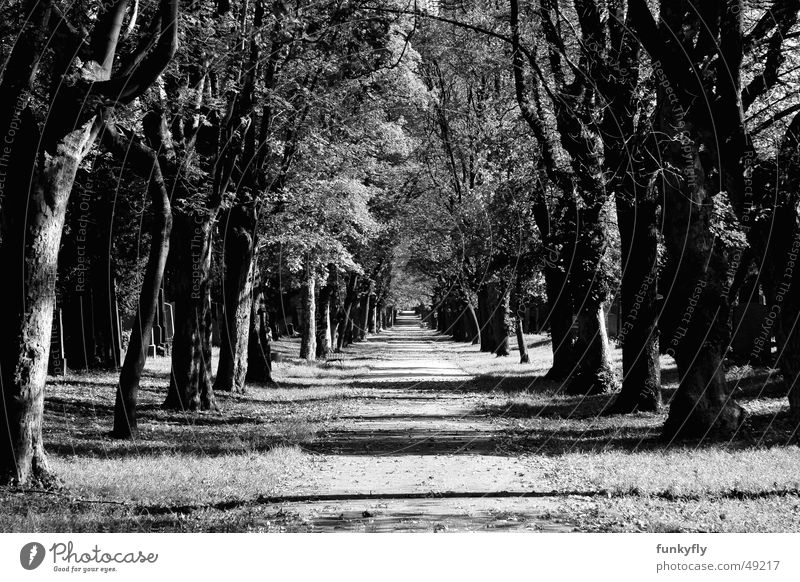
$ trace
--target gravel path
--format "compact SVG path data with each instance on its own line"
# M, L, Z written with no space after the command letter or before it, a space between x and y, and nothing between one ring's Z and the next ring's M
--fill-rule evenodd
M347 415L339 419L309 447L311 467L292 492L292 496L324 496L324 501L294 502L262 507L260 521L292 531L346 530L363 531L390 531L569 530L548 518L559 500L543 497L524 497L536 489L535 475L528 474L524 460L500 452L498 427L491 419L475 414L478 396L464 389L472 377L448 357L447 343L440 336L420 326L418 317L402 316L395 327L357 345L353 356L370 369L355 381L364 394Z

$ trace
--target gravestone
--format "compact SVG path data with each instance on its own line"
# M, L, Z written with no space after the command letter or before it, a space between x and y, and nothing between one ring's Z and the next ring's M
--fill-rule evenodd
M158 347L155 342L155 333L153 329L151 329L150 340L148 347L148 352L147 350L148 357L155 357L158 353Z
M55 376L65 376L67 369L64 347L62 316L62 310L59 308L54 310L51 332L50 350L48 364L48 374Z
M609 337L614 337L618 336L621 328L620 321L620 316L621 306L619 301L616 297L613 302L609 305L604 306L604 311L606 318L607 334L608 332Z
M163 353L165 344L164 305L164 297L163 288L159 290L157 301L156 316L152 328L153 343L156 347L156 351Z
M171 347L174 336L174 303L166 302L164 305L164 324L165 340L168 354L171 350Z

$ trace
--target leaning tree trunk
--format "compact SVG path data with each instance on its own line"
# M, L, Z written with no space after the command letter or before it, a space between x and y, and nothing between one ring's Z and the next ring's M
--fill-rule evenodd
M617 215L621 241L622 257L621 304L619 338L622 344L623 366L622 388L610 410L611 413L628 413L636 411L658 411L661 406L661 388L657 322L658 316L657 287L658 257L658 242L657 205L648 189L644 197L635 198L635 193L617 193Z
M479 320L474 306L469 300L466 305L467 313L467 319L469 323L470 336L469 339L473 345L479 345L481 341L481 333Z
M712 191L705 187L706 178L699 151L691 140L693 133L690 123L677 116L662 95L665 118L662 122L663 135L672 137L662 152L666 161L683 170L681 174L672 173L661 178L664 201L664 240L668 258L663 279L665 289L669 289L660 319L662 348L675 358L680 379L679 387L671 402L668 417L663 430L665 438L696 437L702 438L716 432L727 434L735 432L744 420L744 411L733 399L725 378L723 360L728 342L727 324L729 309L726 290L727 261L719 249L719 244L711 227L714 209ZM685 134L676 130L678 124L687 128ZM688 151L689 165L685 160Z
M225 318L222 325L222 334L218 367L213 389L217 391L244 393L247 374L249 337L253 301L252 294L254 251L254 234L256 226L256 213L253 205L236 204L231 209L225 224L223 297Z
M36 126L31 110L25 109L18 120L17 143L13 145L13 163L6 178L2 212L2 238L0 252L2 263L9 271L2 308L3 331L0 335L0 377L3 394L0 415L0 482L25 486L50 485L54 480L47 463L42 440L42 427L45 386L54 308L58 252L70 193L81 159L94 140L93 119L64 136L57 144L52 154L36 155L37 145Z
M314 270L310 260L311 259L307 259L305 269L305 279L302 292L303 302L303 308L301 328L301 339L300 358L310 361L314 359L316 355L316 305L315 292L316 282Z
M143 169L149 168L149 190L152 197L155 217L153 222L150 252L141 287L136 319L131 334L121 371L117 388L112 435L117 438L127 438L134 437L138 434L137 414L138 394L141 377L146 362L148 346L158 309L159 296L169 252L172 219L169 195L155 152L133 144L129 147L122 150L129 161ZM108 142L113 141L115 149L121 145L118 139L104 135L104 140Z
M211 379L211 348L210 344L211 322L210 290L209 283L211 260L211 243L214 221L213 213L208 212L204 214L179 212L174 217L169 264L175 302L175 316L170 387L163 407L175 410L217 410Z
M521 317L517 314L515 317L515 329L517 342L520 354L520 363L530 363L530 359L526 342L524 337L522 321Z

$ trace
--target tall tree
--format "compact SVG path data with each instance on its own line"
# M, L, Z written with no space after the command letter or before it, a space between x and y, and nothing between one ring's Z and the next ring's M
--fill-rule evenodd
M89 35L69 22L63 10L53 2L26 2L18 4L19 39L8 57L0 86L0 132L12 141L7 152L9 161L0 227L2 234L0 253L4 264L20 275L10 283L9 300L3 303L4 332L0 336L0 375L3 392L3 409L0 415L0 480L25 485L51 482L41 436L41 429L49 340L52 327L57 256L68 201L78 166L91 148L109 109L121 108L143 94L152 85L170 61L177 47L178 0L160 0L149 30L141 37L139 46L122 59L116 73L112 75L128 0L118 0L103 7Z

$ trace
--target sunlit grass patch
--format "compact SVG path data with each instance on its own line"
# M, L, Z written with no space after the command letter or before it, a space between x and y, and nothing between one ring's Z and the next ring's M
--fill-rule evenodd
M111 458L75 457L52 459L53 467L72 495L94 499L114 500L152 505L203 504L235 498L244 499L273 494L287 479L303 471L306 456L297 447L277 446L265 452L244 453L213 456L179 453Z
M800 449L796 446L740 450L711 447L700 449L677 447L665 450L622 451L614 450L591 453L580 452L563 454L556 457L526 457L526 463L541 476L543 490L550 488L559 491L599 491L617 495L656 496L674 499L689 498L708 498L732 495L754 496L772 492L800 492Z
M658 498L624 497L585 499L567 499L552 517L558 521L572 525L576 531L589 532L645 532L660 533L689 532L765 533L784 532L800 532L800 496L788 495L750 499L736 499L722 498L691 500L680 503Z

